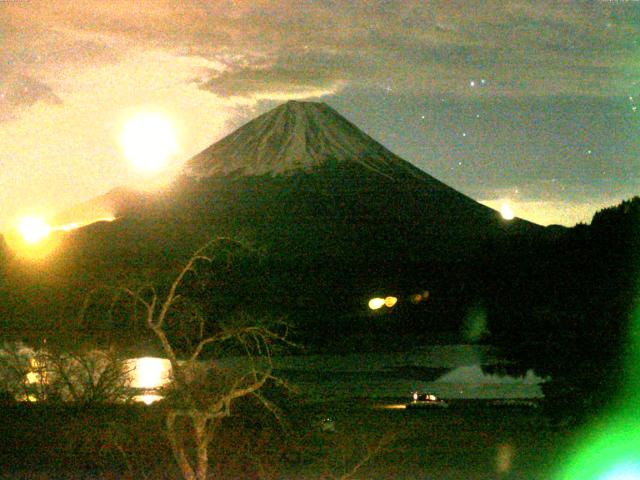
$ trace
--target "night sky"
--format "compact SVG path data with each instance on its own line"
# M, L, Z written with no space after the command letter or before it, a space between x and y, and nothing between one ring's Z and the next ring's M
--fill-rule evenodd
M391 150L456 189L496 209L508 201L516 215L541 224L588 222L595 211L640 193L640 2L630 1L405 0L368 2L300 1L154 1L0 0L0 229L10 228L21 215L49 215L120 185L150 185L169 179L185 160L251 118L289 99L321 100L328 103ZM177 129L177 149L167 170L155 175L136 170L124 156L119 141L123 124L139 111L163 112Z

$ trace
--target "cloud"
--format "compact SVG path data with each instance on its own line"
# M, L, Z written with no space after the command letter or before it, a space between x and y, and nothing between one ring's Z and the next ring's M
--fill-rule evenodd
M98 63L135 49L163 49L182 55L200 56L227 64L225 71L212 71L200 86L222 96L254 98L273 95L331 92L345 84L375 88L389 85L418 94L495 95L514 96L575 94L605 96L623 92L630 84L624 74L631 66L640 27L633 13L640 9L631 2L574 2L506 0L498 1L469 0L465 2L409 0L359 3L325 0L302 3L290 0L276 2L251 0L206 2L197 0L183 2L126 0L83 2L60 0L54 3L32 1L4 6L13 25L26 25L37 30L58 32L54 43L66 46L57 54L45 35L32 44L14 39L16 32L9 34L9 44L35 45L20 54L25 59L35 50L47 51L48 62ZM469 80L476 78L491 80L483 90L469 88ZM66 48L73 43L73 33L84 36L82 48Z
M0 77L0 120L5 120L12 119L22 108L30 106L40 101L57 106L63 102L61 100L48 85L32 78L25 76L14 75L12 76Z
M319 96L337 92L351 76L349 68L354 59L346 55L335 55L318 52L307 54L303 52L294 52L271 59L259 58L250 63L242 64L238 67L232 66L226 70L218 73L214 73L212 78L201 83L200 87L222 97L242 97L275 98L285 92L293 96L297 94L304 97Z

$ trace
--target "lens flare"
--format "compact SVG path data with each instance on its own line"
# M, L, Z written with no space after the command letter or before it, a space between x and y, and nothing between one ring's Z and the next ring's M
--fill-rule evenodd
M586 429L581 440L558 476L559 480L640 480L640 327L640 304L636 304L632 314L628 336L630 340L626 355L625 384L618 403L610 407L608 412L601 414L599 419Z
M397 301L398 303L398 298L393 296L389 296L384 299L384 305L389 308L391 308L396 305Z
M617 465L608 472L603 476L602 475L601 480L640 480L640 462L625 462Z

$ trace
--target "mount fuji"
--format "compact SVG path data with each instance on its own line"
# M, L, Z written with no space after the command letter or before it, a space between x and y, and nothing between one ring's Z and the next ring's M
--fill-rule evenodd
M81 292L80 279L103 282L123 277L122 272L157 271L169 275L203 244L219 235L241 240L264 252L270 280L264 280L261 286L277 284L278 295L291 293L294 303L307 294L299 290L307 283L325 295L351 295L360 288L361 295L391 281L394 285L432 278L435 272L448 272L451 264L472 264L499 242L544 231L543 227L518 219L504 221L498 212L482 205L398 157L324 103L291 101L263 114L188 160L181 175L163 193L149 194L118 189L71 211L80 216L82 208L98 212L102 203L117 209L115 222L99 222L64 234L57 250L48 262L48 282L55 291L59 284Z

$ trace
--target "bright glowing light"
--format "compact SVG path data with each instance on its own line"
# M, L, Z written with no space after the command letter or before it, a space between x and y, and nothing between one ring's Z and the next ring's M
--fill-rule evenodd
M125 155L137 169L148 172L155 172L164 168L169 158L177 152L177 142L175 129L171 121L164 115L157 113L141 113L127 121L124 125L120 141Z
M131 384L132 388L151 389L155 389L164 386L169 380L169 376L171 369L169 360L160 358L148 357L143 357L132 360L134 367L133 376Z
M393 307L397 302L398 301L397 297L391 296L389 296L384 299L384 305L389 308Z
M569 459L559 475L557 480L640 480L640 447L640 432L637 427L638 410L634 404L631 408L625 408L618 410L616 416L605 416L602 421L592 424L591 428L586 432L576 455Z
M163 399L164 397L161 396L156 394L145 394L141 395L138 395L133 397L134 401L143 403L147 405L151 405L153 403Z
M372 310L377 310L384 306L385 304L385 299L380 298L376 297L377 298L372 298L368 303L369 308Z
M43 219L36 217L26 217L19 221L18 230L22 238L29 244L35 244L46 238L51 232L51 227Z
M637 462L630 462L621 464L615 467L604 475L600 480L640 480L640 464Z
M500 210L501 216L506 220L511 220L515 217L512 210L508 203L503 203Z
M20 402L36 403L39 399L33 394L21 394L17 396L16 395L16 400Z

